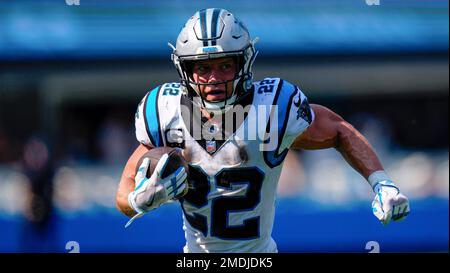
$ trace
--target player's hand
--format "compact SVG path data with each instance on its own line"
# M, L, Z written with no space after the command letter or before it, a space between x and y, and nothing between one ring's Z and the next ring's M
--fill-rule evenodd
M389 224L391 220L395 221L399 221L405 219L410 212L410 208L408 198L400 192L400 190L396 187L392 181L388 180L384 180L377 183L374 188L374 191L376 195L374 200L372 203L372 207L374 215L385 225Z
M169 158L167 154L164 154L158 162L150 178L147 178L146 175L150 162L148 158L145 158L139 168L135 178L135 190L129 194L128 199L130 206L138 213L127 223L126 227L134 221L135 219L140 217L147 212L158 207L164 203L183 194L187 188L186 178L188 177L184 167L180 167L173 173L164 178L160 178L162 174Z

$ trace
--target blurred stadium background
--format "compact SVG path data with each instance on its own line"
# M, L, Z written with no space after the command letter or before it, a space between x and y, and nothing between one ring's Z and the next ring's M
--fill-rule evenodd
M180 207L176 204L165 205L124 230L127 218L115 210L115 193L122 169L129 155L137 145L134 135L134 112L139 101L147 91L165 81L178 81L177 74L170 60L168 42L174 42L186 19L199 9L209 7L224 7L246 22L253 37L261 37L257 47L260 52L255 64L256 79L278 76L298 84L309 97L310 102L326 105L347 119L369 139L392 177L410 199L412 212L406 221L383 227L372 214L370 205L373 195L369 186L334 150L290 153L283 169L273 235L281 252L367 252L366 243L373 240L379 243L381 252L448 252L449 213L449 129L448 124L449 74L448 51L449 44L448 1L381 0L378 5L367 5L366 0L288 1L207 1L108 1L80 0L80 5L68 5L66 0L18 1L0 1L0 252L66 252L66 242L79 242L81 252L181 252L184 240Z

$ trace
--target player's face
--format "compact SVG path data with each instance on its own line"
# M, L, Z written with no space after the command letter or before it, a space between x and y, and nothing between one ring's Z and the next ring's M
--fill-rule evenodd
M200 91L204 99L208 101L219 101L224 100L227 96L228 98L232 95L233 89L233 80L226 83L218 84L214 84L214 83L226 81L231 80L235 77L236 69L236 62L234 58L229 57L227 58L223 58L210 60L200 61L196 62L193 67L193 78L195 82L202 83L211 83L211 85L199 85Z

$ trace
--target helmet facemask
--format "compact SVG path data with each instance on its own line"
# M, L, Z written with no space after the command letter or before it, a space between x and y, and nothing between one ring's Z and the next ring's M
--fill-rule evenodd
M215 53L209 54L206 56L192 60L192 56L178 56L180 69L178 71L181 77L181 83L186 89L190 98L193 99L196 97L201 99L201 106L208 109L222 110L238 102L247 89L251 86L252 73L250 70L250 65L245 65L247 62L245 52L249 49L247 48L239 52ZM196 82L193 78L193 68L196 61L205 60L213 60L226 58L231 57L234 59L235 71L233 78L226 80L206 83ZM205 94L201 92L202 86L223 85L225 86L225 98L218 101L210 101L205 98ZM229 83L232 82L232 93L229 92Z

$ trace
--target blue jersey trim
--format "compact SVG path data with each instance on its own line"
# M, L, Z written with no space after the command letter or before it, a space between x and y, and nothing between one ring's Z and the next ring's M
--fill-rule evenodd
M278 139L277 148L272 151L264 151L263 155L265 163L271 168L273 168L281 164L285 158L288 152L288 148L285 148L280 154L279 150L286 131L287 125L289 119L289 115L292 103L292 101L297 93L299 89L294 85L294 89L291 94L284 94L281 96L280 105L278 101L281 93L285 93L288 91L283 91L283 87L284 83L281 79L274 97L273 105L278 105ZM269 121L266 128L266 134L270 132L270 128L271 120L274 114L272 109ZM266 139L265 143L269 143L270 138L264 138ZM290 96L288 100L282 99ZM283 104L287 101L287 105Z
M161 135L159 115L158 106L158 100L160 91L162 86L160 86L150 91L145 103L144 106L145 121L147 133L154 147L159 147L163 146L162 135Z

